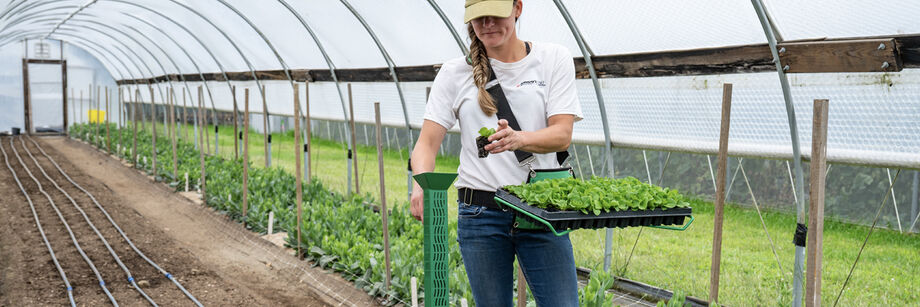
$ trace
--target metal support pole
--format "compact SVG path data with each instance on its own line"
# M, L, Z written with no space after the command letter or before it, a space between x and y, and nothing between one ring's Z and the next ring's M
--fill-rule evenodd
M913 180L911 196L912 201L911 202L911 216L916 216L907 232L911 232L916 224L918 219L920 216L920 212L918 212L918 194L920 194L920 171L913 171Z
M612 148L610 130L605 104L601 89L592 60L593 54L588 47L576 25L569 14L566 8L560 0L553 0L568 25L584 57L595 91L598 103L604 131L605 139L605 155L608 174L610 178L615 178L615 169ZM612 242L613 235L612 229L606 229L605 242L604 270L609 272L611 260Z
M805 207L804 178L802 166L799 139L794 107L788 80L784 72L784 66L780 61L779 52L773 27L769 21L769 17L761 0L751 0L762 26L773 56L782 89L790 131L793 154L793 163L795 171L795 187L796 195L801 195L797 199L797 213L796 220L798 229L805 229ZM805 247L796 243L793 273L793 299L792 306L801 307L803 296L803 289Z

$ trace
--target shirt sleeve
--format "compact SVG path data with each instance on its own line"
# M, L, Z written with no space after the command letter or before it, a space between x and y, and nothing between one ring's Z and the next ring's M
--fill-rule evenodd
M456 98L456 86L455 75L450 67L445 63L434 79L426 105L424 119L433 121L448 129L452 128L458 119L453 109L453 105Z
M563 114L569 114L574 115L576 122L584 118L578 98L577 90L575 84L575 68L573 59L570 52L566 48L559 46L553 64L552 71L550 77L549 91L546 108L546 117L548 118L554 115Z

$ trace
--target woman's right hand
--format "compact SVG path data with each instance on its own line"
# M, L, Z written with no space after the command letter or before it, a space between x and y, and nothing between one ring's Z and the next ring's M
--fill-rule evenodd
M413 183L413 189L411 198L410 203L410 211L412 215L416 220L421 221L423 220L424 212L424 200L423 191L417 183Z

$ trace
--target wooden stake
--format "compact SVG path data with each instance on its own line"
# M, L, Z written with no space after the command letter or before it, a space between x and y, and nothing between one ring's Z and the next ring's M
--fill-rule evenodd
M375 113L375 118L378 166L379 171L380 193L381 211L383 227L383 234L385 261L385 289L389 290L391 276L390 249L388 227L388 215L386 199L385 176L383 158L383 150L381 136L381 124L380 105L379 101L374 103ZM352 132L353 139L354 141L354 132Z
M268 118L267 103L265 91L266 91L265 85L262 85L261 90L261 94L263 105L263 140L265 160L265 168L270 167L271 159L271 153L269 147L269 137L270 133L268 129Z
M202 203L206 205L207 201L206 190L206 179L205 156L204 149L199 146L200 165L201 171L200 180L199 178L200 183L199 187L200 187L202 199ZM198 88L198 119L199 127L203 127L204 118L203 111L203 93L202 88L200 85ZM199 142L203 147L205 137L203 131L199 131L203 133L198 134L199 138Z
M211 155L210 144L210 138L209 129L207 129L208 121L207 110L205 107L204 97L202 89L202 86L199 86L199 96L198 96L200 108L201 108L202 116L201 122L199 126L200 128L200 134L203 134L204 141L202 143L203 146L205 146L207 155Z
M303 255L301 250L302 226L302 191L301 154L300 120L299 85L294 83L293 91L294 93L294 113L295 158L295 181L296 199L297 221L297 244L296 248L298 257L303 260Z
M178 178L177 144L177 133L175 108L174 91L172 88L171 92L168 96L169 105L170 123L170 132L169 132L172 145L173 169L173 174L174 178Z
M723 94L721 124L718 159L717 182L717 189L715 207L713 245L710 282L710 291L709 298L711 302L718 302L718 298L722 239L723 215L725 196L725 187L727 172L727 152L730 124L732 86L731 82L723 85Z
M810 164L810 187L809 191L810 195L809 222L807 238L807 260L805 291L806 289L805 302L806 307L821 306L821 284L823 249L823 236L826 174L827 169L826 164L827 131L828 125L828 99L815 99L813 109L812 152Z
M186 92L182 91L183 108L182 117L183 118L182 123L183 121L184 138L185 140L189 140L189 130L187 126L188 118L188 111L186 101Z
M526 279L521 268L520 258L518 259L517 268L517 281L518 279L517 288L517 292L518 296L517 301L517 307L526 307L527 303L527 295L526 291L527 285Z
M107 86L105 89L105 113L106 113L105 117L106 149L107 152L111 153L111 144L109 124L110 118L110 111L109 90Z
M234 149L234 159L239 159L239 151L238 128L239 124L238 119L238 106L236 96L235 86L231 86L231 90L233 98L233 129Z
M157 131L156 120L156 110L154 96L154 91L152 86L148 86L150 91L151 99L151 107L152 111L151 113L152 135L152 164L154 181L156 181L157 171L157 144L156 142L157 138L156 129Z
M243 202L242 206L243 224L246 225L246 221L248 205L248 190L249 146L249 135L248 131L249 123L249 90L247 87L244 91L244 118L243 141L243 181L242 196Z
M133 136L132 160L136 168L137 162L137 138L138 126L137 115L138 103L140 95L139 89L135 89L135 97L132 109ZM81 98L82 100L82 93Z
M310 109L309 86L309 82L305 82L304 86L305 94L305 107L304 111L305 115L305 126L306 130L305 134L306 136L304 142L304 153L306 156L305 171L305 175L307 183L311 183L312 179L312 159L311 148L312 139L311 128Z
M74 93L75 92L74 88L71 88L71 93L70 97L71 101L71 108L72 118L71 123L72 125L77 124L77 110L75 101L75 97L76 97ZM66 126L64 131L68 131L67 132L69 136L69 131Z
M354 116L354 111L352 93L352 87L350 82L347 86L348 91L349 105L349 122L351 135L352 153L352 162L354 173L355 194L360 195L359 175L358 171L357 162L358 151L356 141L355 123Z

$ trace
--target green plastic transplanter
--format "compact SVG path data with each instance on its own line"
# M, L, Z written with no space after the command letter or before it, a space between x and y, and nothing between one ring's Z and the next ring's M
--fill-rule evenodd
M423 217L424 231L424 293L426 306L441 307L449 307L448 270L448 231L447 192L457 175L452 173L439 173L429 172L415 175L413 177L423 190L424 202L424 213Z

